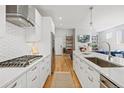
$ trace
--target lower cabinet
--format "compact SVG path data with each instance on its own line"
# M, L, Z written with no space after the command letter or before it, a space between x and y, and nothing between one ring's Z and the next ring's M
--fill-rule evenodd
M73 67L76 74L79 80L82 87L87 88L99 88L100 86L100 82L99 84L100 79L100 75L95 69L90 66L83 60L78 57L79 56L73 55Z
M34 88L38 87L39 89L40 85L40 81L39 83L40 79L39 75L40 73L39 74L40 65L38 64L34 66L27 72L27 87L30 88Z
M8 86L6 87L9 88L26 88L27 84L26 83L26 74L23 75L15 81Z
M50 56L48 56L42 60L36 65L31 68L27 73L27 87L30 88L39 88L43 87L47 79L47 78L51 71L50 68L51 68L50 63L52 62L48 59L50 59Z
M99 88L100 86L100 74L97 72L95 72L97 71L90 66L86 66L88 67L87 71L88 81L89 84L87 85L91 85L89 87L95 88Z
M50 75L51 69L51 63L50 56L48 56L44 59L43 59L41 63L39 64L41 64L40 67L40 81L41 87L43 87L46 81L48 76Z
M8 86L6 87L9 88L42 88L44 85L47 79L48 75L50 75L51 71L51 56L48 56L43 59L41 60L38 60L39 62L31 68L24 74Z

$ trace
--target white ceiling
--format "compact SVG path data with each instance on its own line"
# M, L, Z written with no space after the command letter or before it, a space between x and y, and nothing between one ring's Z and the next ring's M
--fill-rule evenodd
M59 28L66 28L71 29L69 28L74 28L79 24L84 21L86 17L88 14L86 13L89 13L89 7L91 6L85 5L38 5L40 6L36 6L40 12L43 16L50 16L52 17L56 27ZM62 17L62 21L61 19L60 21L61 18L58 17Z
M83 28L85 30L90 30L90 24L89 26L90 18L90 13L91 13L89 9L90 6L88 5L39 5L35 7L40 11L40 13L44 16L50 16L52 17L55 24L57 28L63 28L70 29L78 27L79 28ZM93 5L94 9L93 10L93 21L94 31L100 31L113 27L118 26L116 25L124 24L124 5ZM62 20L59 19L59 17L62 17Z

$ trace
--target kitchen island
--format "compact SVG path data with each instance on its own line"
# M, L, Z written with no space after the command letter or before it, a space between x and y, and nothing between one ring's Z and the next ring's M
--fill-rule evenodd
M102 75L106 77L108 79L113 83L119 87L124 87L124 78L123 80L124 76L123 74L124 72L124 59L122 58L114 57L113 56L111 60L108 60L108 56L103 54L92 52L86 52L74 51L73 54L73 68L82 86L82 87L86 88L90 87L88 88L99 88L101 86L100 83L100 76ZM86 58L99 58L109 63L111 63L117 65L117 67L101 67L98 65L97 65Z

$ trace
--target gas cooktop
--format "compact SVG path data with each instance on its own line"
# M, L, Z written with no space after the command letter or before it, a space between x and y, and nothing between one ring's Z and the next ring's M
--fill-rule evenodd
M9 60L2 62L0 62L0 68L5 67L26 67L32 63L36 61L34 60L37 60L41 58L43 56L41 55L26 55L21 57L20 57Z

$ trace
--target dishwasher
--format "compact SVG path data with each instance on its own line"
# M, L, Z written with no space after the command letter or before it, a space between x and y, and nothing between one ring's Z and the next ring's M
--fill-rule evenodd
M100 75L100 88L120 88L118 86L108 79L104 76L102 75Z

